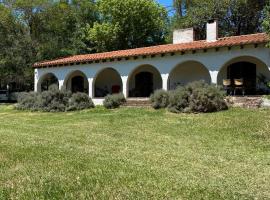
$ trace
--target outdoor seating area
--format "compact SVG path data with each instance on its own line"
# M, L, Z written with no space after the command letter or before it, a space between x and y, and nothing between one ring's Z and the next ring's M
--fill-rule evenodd
M227 95L234 95L234 96L238 94L243 95L244 97L245 93L245 90L244 79L242 78L238 79L233 79L233 81L230 80L232 79L224 79L223 82L223 86L225 90L227 93Z

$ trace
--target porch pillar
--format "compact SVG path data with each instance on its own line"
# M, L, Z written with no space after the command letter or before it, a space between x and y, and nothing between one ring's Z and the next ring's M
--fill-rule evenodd
M126 76L121 76L122 82L122 86L123 86L122 90L125 97L126 98L128 98L128 84L127 86L128 82L127 79L128 81L128 77Z
M35 69L34 74L34 92L38 92L38 74L37 69Z
M166 91L168 90L168 82L169 74L163 74L161 75L162 79L162 89Z
M94 94L93 89L94 91L93 84L93 78L88 78L89 87L88 88L89 92L89 96L90 98L94 98Z
M59 90L66 89L65 87L64 89L64 80L60 80L58 81L59 83Z
M217 86L217 81L218 71L209 71L211 78L211 82L212 84L216 84Z

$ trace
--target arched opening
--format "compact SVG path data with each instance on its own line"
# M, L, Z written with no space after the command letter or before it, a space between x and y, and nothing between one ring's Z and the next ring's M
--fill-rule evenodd
M59 83L57 77L52 73L48 73L41 77L38 83L38 88L37 86L38 92L46 91L49 90L50 86L55 85L57 85L59 88Z
M64 82L65 88L73 93L81 92L83 93L87 93L88 95L89 90L89 86L87 78L83 72L79 71L73 71L73 72L69 74Z
M109 94L113 94L122 92L122 82L121 77L117 71L115 69L111 68L107 68L103 70L96 76L96 77L94 81L94 97L104 97Z
M258 59L253 57L241 57L235 58L226 63L219 71L217 79L217 83L224 86L224 83L228 83L228 88L233 91L237 94L241 94L235 90L240 87L237 84L237 80L241 80L241 87L245 94L250 95L268 93L268 89L261 79L270 80L270 73L267 65Z
M179 86L183 86L189 83L194 81L198 81L202 80L209 84L211 83L211 77L208 70L207 69L204 65L198 62L194 61L188 61L178 65L170 72L168 80L168 89L171 90L175 89Z
M127 88L129 97L148 97L156 90L162 88L162 79L160 74L158 70L154 67L150 65L144 65L135 69L130 75L128 81L128 86Z

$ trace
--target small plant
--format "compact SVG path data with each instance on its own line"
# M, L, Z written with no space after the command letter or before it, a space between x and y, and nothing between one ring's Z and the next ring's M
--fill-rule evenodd
M184 87L180 87L171 93L169 108L168 106L169 111L177 113L180 112L213 112L228 109L228 107L224 99L225 97L225 93L219 88L215 86L211 85L208 84L202 81L196 81L198 82L193 82Z
M94 106L94 104L92 100L87 94L83 93L77 93L73 94L69 100L69 107L67 109L68 111L79 110L87 109L95 107Z
M183 112L187 112L187 109L189 109L189 94L185 88L180 86L181 87L176 87L178 88L170 93L168 109L171 112L176 113Z
M120 106L126 102L126 100L123 94L121 92L120 94L116 94L108 95L106 96L103 102L104 107L108 109L112 109L120 107Z
M155 93L151 95L150 100L152 104L152 107L155 109L166 108L169 104L169 92L168 92L164 90L160 89L161 90L157 90L154 92Z

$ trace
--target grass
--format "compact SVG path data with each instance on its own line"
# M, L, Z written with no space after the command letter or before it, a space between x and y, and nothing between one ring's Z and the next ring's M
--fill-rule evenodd
M0 106L0 199L216 199L270 199L270 110L255 110L233 109L223 112L208 114L171 114L164 110L156 111L151 109L125 108L114 110L106 110L100 107L87 111L67 113L34 113L14 110L12 106Z

